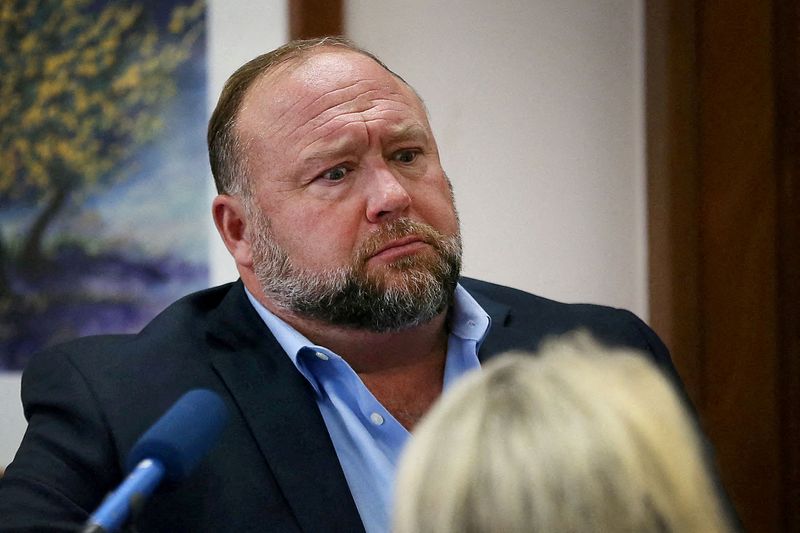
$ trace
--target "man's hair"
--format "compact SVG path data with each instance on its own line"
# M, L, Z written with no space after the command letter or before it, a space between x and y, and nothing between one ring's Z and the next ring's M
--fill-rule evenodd
M299 59L311 54L321 47L338 47L358 53L371 58L390 73L405 83L403 79L392 71L376 56L343 37L324 37L318 38L292 41L270 52L260 55L246 63L234 72L225 83L218 102L209 122L207 137L210 164L217 191L221 194L245 194L247 190L246 175L247 171L244 150L236 131L236 123L245 96L250 87L260 78L289 61Z
M617 531L698 533L730 531L728 521L710 476L696 427L672 385L642 353L604 348L584 334L567 342L549 342L538 355L516 353L501 356L455 385L421 421L400 462L396 491L394 533L430 531L447 532L536 531L591 532Z

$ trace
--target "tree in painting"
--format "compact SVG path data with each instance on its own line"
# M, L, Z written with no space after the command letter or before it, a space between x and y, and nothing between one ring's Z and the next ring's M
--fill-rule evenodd
M132 158L163 129L162 106L177 94L174 72L186 61L194 44L203 34L204 3L198 0L188 5L177 5L161 27L148 16L141 3L86 0L4 0L0 5L0 190L0 208L27 212L26 226L12 235L0 228L0 339L17 333L15 319L44 310L51 304L47 286L35 283L63 266L54 245L48 246L45 237L72 206L79 206L90 197L125 182Z

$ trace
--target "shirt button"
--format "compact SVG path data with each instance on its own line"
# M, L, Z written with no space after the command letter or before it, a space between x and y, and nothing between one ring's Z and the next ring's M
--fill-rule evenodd
M384 419L382 415L376 412L374 412L370 415L370 419L373 424L379 426L383 424L384 423Z
M329 360L329 356L326 354L322 352L316 351L318 352L315 352L316 357L320 359L321 360L325 361Z

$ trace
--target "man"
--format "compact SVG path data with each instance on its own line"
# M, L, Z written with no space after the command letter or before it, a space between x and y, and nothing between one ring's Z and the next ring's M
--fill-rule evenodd
M446 387L490 357L513 348L533 350L543 338L583 327L605 341L646 350L668 373L674 373L665 348L651 330L629 312L595 306L559 304L515 290L459 277L461 243L450 183L444 173L423 104L410 86L369 54L340 39L294 42L245 64L227 82L209 126L210 160L219 194L213 202L213 219L242 276L240 281L183 298L165 311L136 336L86 337L35 356L23 376L23 401L29 426L19 452L0 485L0 529L74 530L122 478L125 457L138 436L186 390L203 386L221 394L233 414L220 443L184 484L153 497L136 521L141 531L387 531L395 463L411 429Z

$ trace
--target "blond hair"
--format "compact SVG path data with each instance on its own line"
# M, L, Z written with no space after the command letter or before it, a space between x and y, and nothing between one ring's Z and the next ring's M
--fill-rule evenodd
M668 380L641 354L626 350L604 348L585 334L545 344L537 357L515 353L501 356L455 385L423 419L402 458L397 475L394 533L524 531L557 532L721 532L730 530L703 457L702 447L693 423Z

